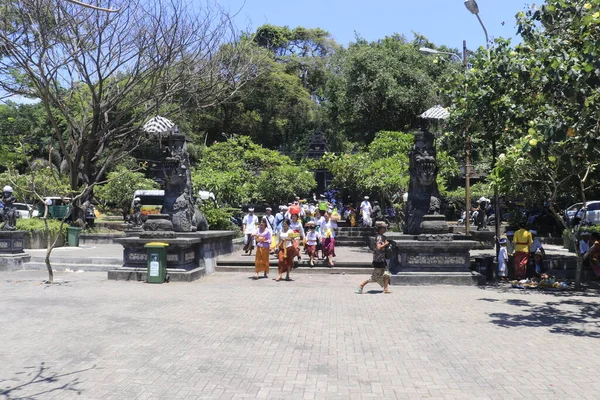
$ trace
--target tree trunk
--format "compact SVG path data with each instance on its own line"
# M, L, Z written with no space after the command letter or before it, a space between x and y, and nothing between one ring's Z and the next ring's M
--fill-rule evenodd
M44 220L45 228L47 239L47 247L46 251L45 262L48 272L48 283L53 284L53 272L50 260L50 256L54 246L55 242L51 241L50 235L50 231L47 218L48 211L48 207L49 206L45 205L45 211Z

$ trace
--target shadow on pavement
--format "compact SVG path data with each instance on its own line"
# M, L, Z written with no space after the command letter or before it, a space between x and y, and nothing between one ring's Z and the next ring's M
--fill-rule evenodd
M585 302L581 300L569 299L562 299L558 301L552 301L535 305L525 301L512 299L514 300L507 300L507 304L519 307L520 312L517 314L501 313L493 313L489 314L492 319L492 323L505 328L518 327L532 327L536 328L543 327L548 328L551 333L585 337L600 338L600 304Z
M9 400L16 399L35 399L53 393L60 394L55 392L71 392L81 396L82 390L76 387L82 382L74 375L90 370L95 369L96 366L67 373L59 373L51 372L51 368L46 366L42 361L39 366L24 367L24 371L15 373L15 378L0 380L0 398Z

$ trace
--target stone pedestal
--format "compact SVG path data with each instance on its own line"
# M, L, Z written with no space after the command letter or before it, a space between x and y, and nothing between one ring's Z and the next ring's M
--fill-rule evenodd
M449 233L449 226L443 215L424 215L420 226L421 228L421 234L445 234Z
M215 271L217 256L233 252L233 243L236 233L232 231L209 231L184 233L186 232L161 231L151 232L127 231L125 238L115 238L113 242L121 244L124 248L123 253L123 267L108 272L108 279L117 280L146 280L147 262L147 252L144 246L152 242L160 242L167 243L167 274L171 281L192 281Z
M29 262L32 256L24 252L24 236L28 233L24 231L0 231L0 271L12 271L24 269L24 263Z
M476 246L476 242L468 240L454 240L451 234L426 234L414 236L392 233L387 233L387 237L393 245L392 257L390 261L390 270L392 274L392 285L419 285L442 284L467 285L476 285L480 283L480 274L470 271L470 250Z

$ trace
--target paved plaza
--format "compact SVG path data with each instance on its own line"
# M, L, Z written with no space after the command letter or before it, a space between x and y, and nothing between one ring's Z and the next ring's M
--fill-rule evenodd
M294 282L273 282L274 270L269 279L253 280L243 273L219 273L192 283L149 284L106 280L105 272L57 273L58 285L43 285L43 270L0 274L0 399L416 399L427 398L450 399L599 399L600 385L597 378L600 355L600 301L593 290L582 294L525 292L499 287L394 287L392 295L383 295L378 285L367 286L368 293L361 295L352 293L361 276L293 274Z

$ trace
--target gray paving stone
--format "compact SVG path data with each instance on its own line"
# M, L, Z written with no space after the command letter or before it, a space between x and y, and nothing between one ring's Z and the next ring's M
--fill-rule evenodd
M56 274L61 285L47 286L39 283L45 278L43 272L3 273L0 290L0 399L34 398L39 399L254 399L531 399L598 398L597 368L600 351L600 302L595 292L575 295L569 293L547 294L506 289L440 286L394 288L394 294L384 296L377 285L366 287L373 294L356 295L352 291L362 276L292 275L294 282L252 281L246 275L233 273L216 274L193 283L174 283L162 285L107 281L104 273Z

